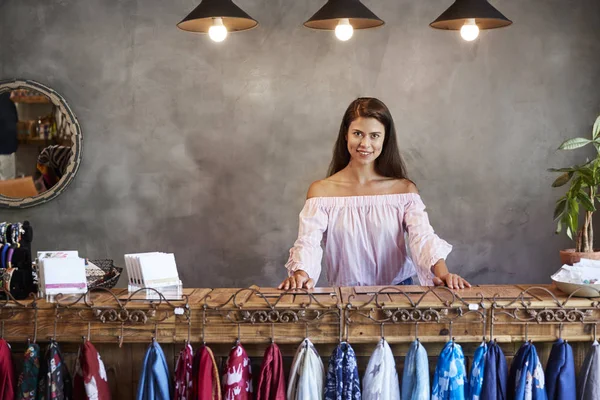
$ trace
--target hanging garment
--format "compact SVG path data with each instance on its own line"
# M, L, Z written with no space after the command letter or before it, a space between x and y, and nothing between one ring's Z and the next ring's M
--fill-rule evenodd
M402 394L401 398L404 400L417 400L428 399L430 395L429 366L427 352L423 345L417 339L411 343L405 359L402 381Z
M395 361L392 351L388 343L382 337L369 360L363 379L362 400L400 400L400 395L399 384Z
M38 388L38 400L69 400L73 399L72 394L72 382L71 377L63 358L57 341L51 341L47 348L43 362L41 364L39 374L40 378Z
M576 396L576 384L575 369L572 348L566 341L559 339L553 345L547 364L545 376L547 396L549 400L575 400Z
M525 342L520 348L514 358L511 366L507 389L509 398L516 400L546 400L547 396L545 388L545 379L543 370L534 345L529 342Z
M175 393L174 400L188 400L192 399L192 385L193 387L192 378L193 352L191 344L187 344L181 351L178 357L175 370Z
M502 350L496 341L491 341L488 345L488 349L485 357L484 376L480 398L480 400L507 400L507 390L508 370L505 357Z
M305 339L298 348L293 360L290 372L287 394L287 400L323 400L325 370L321 359L316 349L309 339Z
M473 358L469 379L469 384L467 388L467 400L479 400L481 395L484 377L485 364L487 349L485 342L482 342L475 352Z
M170 388L169 371L163 350L157 341L153 340L145 354L136 396L136 400L170 400Z
M586 355L577 379L577 400L595 400L600 399L600 344L595 340L590 349Z
M4 339L0 339L0 399L15 399L16 388L14 376L14 369L12 361L11 352L9 345Z
M461 346L453 341L449 341L442 350L439 356L434 375L431 400L464 400L466 392L466 369L464 355Z
M38 345L34 343L30 343L25 352L23 370L19 377L18 384L18 391L16 399L19 400L32 400L36 399L38 391L37 392L40 367L40 349Z
M253 397L252 376L250 360L241 344L237 344L231 349L226 365L226 371L223 380L223 398L226 400L251 400Z
M345 342L341 342L334 350L329 360L326 380L325 385L325 400L361 400L361 392L357 365L355 353L349 343Z
M85 341L80 348L76 363L74 375L74 381L73 398L76 400L110 400L111 398L106 371L104 365L98 352L91 342Z
M195 354L193 362L192 375L193 375L192 396L192 400L221 400L221 390L218 369L211 349L206 346L202 346Z
M282 357L279 347L273 342L265 351L257 388L256 400L285 400L286 396L285 387L285 380Z

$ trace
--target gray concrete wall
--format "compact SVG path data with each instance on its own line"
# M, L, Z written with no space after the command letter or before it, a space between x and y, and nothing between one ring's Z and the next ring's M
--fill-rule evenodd
M45 205L26 210L0 211L0 220L30 220L35 225L35 249L78 249L85 256L113 258L122 266L124 253L155 250L175 252L185 286L219 286L276 285L285 275L283 265L297 233L297 219L309 183L325 176L341 115L350 101L358 96L378 96L391 108L398 128L400 145L412 178L418 185L437 233L455 246L447 263L474 283L549 282L549 275L559 267L558 250L571 244L565 237L553 235L552 206L562 190L550 188L554 176L545 169L582 161L586 152L556 153L555 149L565 138L588 134L600 109L600 1L518 0L491 1L515 23L507 29L484 32L476 43L464 43L456 33L433 30L427 25L452 3L448 0L365 0L365 4L388 23L383 28L359 32L347 43L338 42L331 33L311 31L301 26L324 2L320 0L240 0L236 3L261 22L257 29L232 35L219 45L205 37L179 31L174 25L194 7L197 0L2 0L0 7L0 78L30 78L51 86L66 98L84 127L84 160L78 176L65 194Z

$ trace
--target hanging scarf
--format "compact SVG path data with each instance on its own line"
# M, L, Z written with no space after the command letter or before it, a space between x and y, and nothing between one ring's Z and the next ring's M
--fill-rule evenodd
M545 377L547 394L549 400L575 400L576 396L576 384L575 369L572 349L570 345L561 339L553 344L546 369Z
M325 385L325 400L361 400L361 395L360 384L356 359L354 351L348 342L341 342L334 350L329 360L326 380Z
M221 400L221 395L219 375L215 359L211 349L206 346L202 346L196 353L194 357L192 374L193 376L193 390L192 400Z
M600 344L595 340L590 349L586 355L577 379L577 400L596 400L600 398Z
M364 375L363 381L362 400L400 400L400 395L398 377L393 354L389 345L382 337L369 360L367 368Z
M91 342L86 341L80 347L78 356L76 362L74 377L74 383L73 398L76 400L111 400L110 389L108 383L106 371L104 365L98 352Z
M40 349L38 345L34 343L30 343L25 352L23 370L19 377L18 384L18 389L17 400L34 400L37 396L37 390L40 367Z
M323 400L324 378L325 372L323 363L316 349L309 339L305 339L298 348L293 360L290 372L287 394L287 400Z
M491 341L488 346L488 350L485 357L484 376L480 400L507 400L507 390L508 370L505 357L500 347L496 341Z
M411 344L407 353L405 360L402 382L402 394L401 398L404 400L415 400L428 399L430 395L429 366L427 352L423 345L418 340L414 340Z
M189 343L181 350L176 364L175 373L175 400L191 400L192 392L192 375L193 353L192 347Z
M545 383L544 372L541 365L534 345L529 342L525 342L521 347L515 356L511 365L510 374L508 384L508 393L511 398L514 394L514 400L547 400L545 388Z
M153 340L146 353L144 359L137 391L136 400L170 400L170 388L169 371L164 354L161 347L157 341Z
M463 352L461 346L453 341L449 341L444 347L438 359L434 375L431 400L464 400L466 388L466 370Z
M468 391L467 399L472 400L479 400L481 395L484 377L485 364L487 349L485 342L482 342L476 350L474 354L470 372Z
M38 400L69 400L73 399L72 394L72 383L70 374L64 362L58 343L55 341L51 341L47 348L45 355L44 360L41 364L39 373L40 378L38 388Z
M11 400L15 398L15 391L16 387L14 379L14 368L12 362L11 351L9 345L4 339L0 339L0 399L9 399Z
M279 347L273 342L265 351L257 388L256 400L285 400L286 395L285 390L285 380L282 357Z
M226 365L226 372L223 378L223 398L226 400L251 400L253 391L252 382L252 376L250 360L241 344L237 344L230 352Z

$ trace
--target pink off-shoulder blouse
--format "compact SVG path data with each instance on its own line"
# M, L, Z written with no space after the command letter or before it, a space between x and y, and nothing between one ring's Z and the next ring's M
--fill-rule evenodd
M290 251L290 255L286 267L290 275L296 270L301 269L317 282L321 272L321 262L323 254L322 241L324 245L328 284L332 286L395 285L412 276L416 273L421 285L432 286L434 276L430 268L439 260L445 259L452 249L451 245L437 236L431 226L421 196L416 193L338 197L315 197L307 200L299 216L299 235Z

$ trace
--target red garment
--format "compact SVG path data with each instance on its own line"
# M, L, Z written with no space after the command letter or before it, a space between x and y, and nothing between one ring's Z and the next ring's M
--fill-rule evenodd
M111 400L110 388L108 384L106 370L98 352L91 342L86 341L80 348L75 367L75 373L73 387L73 400Z
M263 361L259 378L257 391L256 400L286 400L286 390L282 356L279 347L273 342L265 351Z
M226 400L253 400L252 375L250 361L243 347L239 343L231 349L226 365L226 371L223 380L223 398Z
M196 353L193 362L193 369L192 373L193 377L193 381L192 400L221 400L221 394L219 376L218 370L214 356L210 348L206 346L202 346Z
M175 393L174 400L191 400L192 390L192 374L193 350L190 344L187 344L184 349L181 350L176 364L175 373Z
M12 363L11 350L7 343L4 339L0 339L0 399L14 399L16 386L14 368Z

